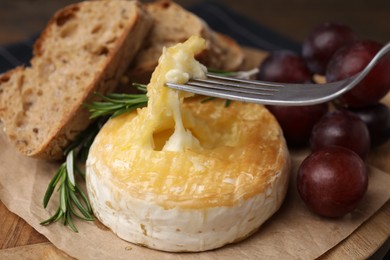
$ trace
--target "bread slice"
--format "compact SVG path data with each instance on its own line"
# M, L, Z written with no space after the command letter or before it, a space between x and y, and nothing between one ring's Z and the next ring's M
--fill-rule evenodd
M42 159L60 159L63 155L63 151L76 136L90 124L89 113L82 104L94 100L94 92L106 93L113 90L124 71L140 48L152 25L152 21L138 1L91 1L74 4L64 8L56 13L34 46L34 56L31 61L31 67L19 67L1 76L0 81L0 117L3 122L5 131L11 141L23 154Z
M229 71L236 71L242 69L242 65L244 61L244 53L241 47L234 40L227 36L217 32L212 31L209 40L209 47L207 51L201 54L201 56L197 58L201 63L206 65L209 68L218 70Z
M137 55L135 60L124 75L123 83L133 82L148 83L151 74L158 63L158 59L162 53L163 47L169 47L186 40L192 35L196 35L206 39L208 45L206 50L196 58L202 63L209 68L221 70L232 71L238 70L244 59L244 55L240 47L235 41L228 37L212 31L202 19L173 2L168 0L162 0L146 4L147 12L151 15L154 20L154 25L141 52Z

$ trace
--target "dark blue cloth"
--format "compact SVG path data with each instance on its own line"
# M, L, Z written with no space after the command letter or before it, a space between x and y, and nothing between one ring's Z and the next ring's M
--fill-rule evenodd
M191 8L188 9L203 19L214 30L230 36L242 45L270 51L280 49L289 49L298 53L300 53L301 45L265 27L258 24L252 20L220 4L213 1L206 1Z
M265 27L258 24L244 16L233 11L219 3L212 1L205 1L188 9L203 19L214 30L230 36L243 46L248 46L266 50L286 49L290 49L299 53L300 48L299 44ZM32 49L33 43L37 37L36 35L24 41L5 46L0 47L0 73L4 72L17 66L29 63L32 55Z

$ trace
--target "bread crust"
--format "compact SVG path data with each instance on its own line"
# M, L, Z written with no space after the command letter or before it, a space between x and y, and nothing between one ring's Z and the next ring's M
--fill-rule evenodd
M229 71L234 71L239 70L244 58L244 54L240 47L234 40L227 36L213 31L202 19L191 13L172 1L168 0L160 0L146 4L146 8L154 20L154 25L144 47L137 56L135 60L126 72L124 80L125 85L129 82L148 83L152 72L157 65L158 59L162 53L163 47L169 47L186 40L193 35L198 35L207 40L207 49L196 58L208 68Z
M106 93L111 92L116 86L121 76L130 63L141 46L152 25L151 19L140 3L136 1L98 1L94 2L83 2L71 5L57 12L51 19L34 46L34 56L31 62L31 67L19 67L3 75L0 80L0 116L4 124L5 131L13 144L24 154L37 158L49 160L56 160L62 158L64 149L76 138L78 134L87 128L91 122L88 110L82 105L96 99L93 92ZM124 16L119 19L121 28L113 36L114 40L106 45L100 46L95 50L97 55L104 56L97 63L95 69L77 93L73 93L76 100L58 100L61 106L70 106L56 111L47 112L53 109L53 102L45 102L43 97L39 99L42 114L35 116L36 120L26 118L31 117L26 110L21 96L28 81L28 76L40 74L38 66L42 65L41 60L45 59L58 61L57 57L51 57L45 52L51 52L49 41L67 41L67 39L57 39L63 35L54 33L58 28L67 24L70 20L75 19L87 12L99 11L92 6L107 4L109 8L116 10ZM40 142L32 143L27 137L34 138L34 134L24 133L18 120L29 120L30 125L33 120L36 126L28 126L28 130L34 129L45 130L45 137ZM56 117L56 123L46 128L42 120L48 116ZM79 40L94 49L92 40L87 37ZM49 99L57 98L46 93L44 89L39 93ZM110 33L96 26L98 33L102 33L101 37ZM75 75L79 71L85 68L75 68ZM101 19L100 13L96 13L96 19ZM118 27L107 27L107 30L112 30ZM104 6L100 7L100 11L106 11ZM12 107L8 100L13 98ZM68 50L73 50L71 45Z

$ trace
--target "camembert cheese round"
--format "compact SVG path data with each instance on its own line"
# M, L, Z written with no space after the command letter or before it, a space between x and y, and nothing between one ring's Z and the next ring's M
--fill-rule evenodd
M163 54L148 86L148 106L139 110L109 120L98 134L90 150L87 162L87 190L95 216L121 238L125 240L159 250L176 252L183 251L202 251L217 248L229 243L236 242L255 232L280 206L285 196L288 184L289 172L289 154L280 128L273 116L263 106L256 104L233 102L226 106L225 101L217 99L203 102L204 98L196 97L170 89L163 85L168 81L183 83L193 77L204 77L206 69L194 59L194 55L205 47L204 39L192 37L186 42L164 50Z

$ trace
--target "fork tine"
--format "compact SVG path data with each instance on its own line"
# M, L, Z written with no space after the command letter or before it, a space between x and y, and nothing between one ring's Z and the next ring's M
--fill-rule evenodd
M170 87L179 90L186 91L197 94L215 97L219 98L223 98L232 100L243 101L247 99L252 99L254 100L259 99L263 100L266 96L268 98L274 96L274 92L259 92L257 91L249 92L229 90L218 86L217 87L208 85L201 86L200 84L196 85L190 85L189 82L186 84L166 83ZM254 102L256 101L251 101ZM261 102L256 102L259 103Z
M250 84L251 85L257 86L272 87L284 87L284 84L277 83L271 82L258 81L256 80L244 79L232 77L223 76L211 73L207 73L207 77L210 78L222 80L226 82L245 83L246 85Z
M240 88L260 90L269 91L273 91L280 90L283 88L288 88L288 90L297 91L301 91L312 90L310 89L321 87L322 84L312 83L279 83L260 81L256 80L244 79L223 76L215 74L207 73L207 79L196 79L196 81L208 83L213 84L213 83L218 84L222 86L235 86ZM333 83L326 83L328 88ZM339 83L334 83L335 87L339 86ZM217 78L217 81L212 80ZM194 79L190 80L194 82Z
M212 89L216 89L236 92L241 93L255 94L262 93L266 94L267 93L278 92L280 88L271 87L267 87L269 88L262 86L262 87L251 85L241 83L227 82L216 80L199 79L195 79L193 80L192 80L187 83L188 85L202 87Z

